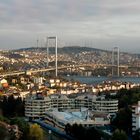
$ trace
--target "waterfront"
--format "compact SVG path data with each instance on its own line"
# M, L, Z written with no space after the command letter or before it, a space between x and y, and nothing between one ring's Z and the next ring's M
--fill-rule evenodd
M70 77L65 77L66 79L71 80L79 81L79 82L87 84L92 85L100 84L105 81L114 81L129 82L139 84L140 84L140 77L96 77L90 76L92 77L77 76L68 76Z

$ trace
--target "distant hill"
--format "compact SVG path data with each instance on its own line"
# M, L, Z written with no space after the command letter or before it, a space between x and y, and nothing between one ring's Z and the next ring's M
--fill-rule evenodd
M93 52L100 53L104 52L107 53L111 53L111 52L110 50L106 50L95 48L88 47L74 46L65 46L61 48L58 48L58 53L61 54L77 54L83 52ZM39 52L44 51L42 52L46 51L47 53L47 48L41 47L43 48L38 47L40 48L32 47L28 47L30 48L23 48L15 50L11 50L14 51L41 51ZM128 54L133 56L135 55L139 58L140 58L140 54L139 53L135 54L126 52L120 52L123 54ZM50 47L49 49L49 53L51 54L55 54L55 47Z
M110 52L106 50L103 50L95 48L86 47L74 46L64 46L66 47L58 48L58 51L60 54L63 53L69 54L74 53L74 54L84 52L93 52L91 51L96 52L101 52L99 51L106 52ZM28 48L22 48L15 51L37 51L35 50L42 51L47 51L47 49L45 48L39 48L32 47ZM50 53L54 54L55 52L55 47L50 47L49 50Z
M64 65L83 64L112 64L112 60L111 62L112 56L112 52L108 50L103 50L95 48L86 47L74 46L66 46L62 48L58 48L58 65ZM17 50L13 50L5 52L1 52L0 56L1 55L2 55L4 59L2 59L0 64L7 68L8 69L10 65L10 69L19 70L36 69L40 68L44 68L45 65L46 67L47 54L46 56L47 50L47 48L39 48L31 47L29 48L22 48ZM136 67L140 66L140 54L135 54L120 52L120 63L121 65L138 66ZM50 62L49 64L54 66L55 56L54 57L55 51L55 47L50 47L49 50L49 56ZM115 54L114 62L116 65L117 61L117 57Z
M69 47L64 47L59 50L62 51L66 53L76 53L87 52L91 52L92 51L97 52L101 51L105 52L107 51L95 48L86 47L74 46L67 46Z

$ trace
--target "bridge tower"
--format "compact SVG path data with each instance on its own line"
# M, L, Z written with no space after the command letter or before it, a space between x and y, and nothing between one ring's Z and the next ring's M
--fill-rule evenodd
M49 39L50 41L53 40L55 41L55 75L57 78L58 72L57 59L57 49L58 45L57 40L57 36L50 36L52 37L47 37L46 41L47 53L47 68L49 65Z
M47 49L46 52L47 50L47 57L46 68L49 67L49 48L48 37L46 37L45 45Z
M120 75L120 71L119 67L120 63L120 55L119 48L118 47L114 47L112 51L112 78L114 75L114 67L117 67L117 70L116 70L118 78Z
M37 37L36 44L36 51L39 52L39 39Z

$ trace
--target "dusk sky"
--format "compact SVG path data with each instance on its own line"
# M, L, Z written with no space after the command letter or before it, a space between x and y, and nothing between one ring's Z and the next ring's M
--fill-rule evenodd
M52 36L57 35L59 39L59 46L61 47L65 45L79 45L92 47L96 48L107 49L111 49L117 46L123 51L130 52L135 52L140 53L140 0L0 0L0 49L5 49L22 48L27 47L36 46L36 42L37 38L42 42L46 36Z

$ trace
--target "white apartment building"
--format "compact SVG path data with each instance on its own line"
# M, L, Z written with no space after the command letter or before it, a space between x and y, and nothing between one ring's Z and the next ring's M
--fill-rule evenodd
M75 104L76 108L86 107L87 108L90 110L95 111L108 113L113 114L117 112L118 110L118 100L109 100L101 97L93 96L88 96L90 97L86 96L78 96L75 100Z
M132 108L132 135L134 135L136 130L138 130L140 127L140 102L139 100L137 105L133 105Z
M62 110L69 109L70 108L70 104L69 104L70 102L69 98L67 96L63 95L61 96L50 96L51 104L51 108L57 108Z
M98 100L92 101L92 108L93 106L92 110L103 112L106 112L112 114L118 112L118 100L107 100L103 99L105 100Z
M112 115L118 111L118 100L106 100L101 98L97 98L96 96L87 97L89 96L79 96L75 98L69 98L65 95L53 95L45 97L44 97L41 95L31 95L27 97L26 96L25 103L25 116L31 118L38 118L43 117L46 111L51 109L55 108L61 111L63 111L73 109L77 109L86 108L92 111L97 112L101 112L108 113Z
M35 95L30 95L25 98L25 116L29 118L29 119L36 118L43 118L45 114L46 111L50 109L51 103L51 101L49 97L44 97L40 94L33 94Z

